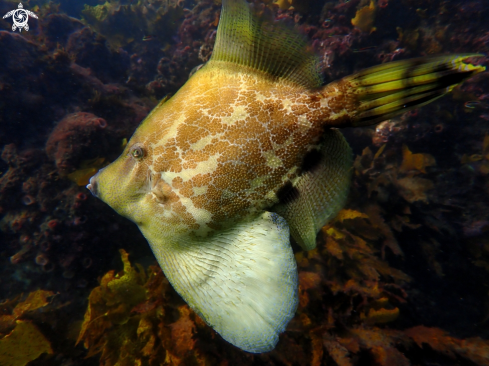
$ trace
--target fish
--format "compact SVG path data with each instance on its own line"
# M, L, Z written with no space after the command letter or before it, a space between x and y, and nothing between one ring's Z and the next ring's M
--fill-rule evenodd
M440 98L461 82L486 69L466 61L480 56L472 54L447 55L392 62L373 67L325 85L318 68L319 62L301 35L279 22L272 23L256 14L245 0L223 0L215 44L211 58L170 98L159 103L140 124L117 159L96 173L87 186L91 193L137 225L149 244L165 275L178 293L195 312L226 341L247 352L260 353L273 350L298 306L298 271L291 244L291 237L305 250L315 249L317 233L345 204L349 190L352 168L352 151L341 132L340 128L372 125Z

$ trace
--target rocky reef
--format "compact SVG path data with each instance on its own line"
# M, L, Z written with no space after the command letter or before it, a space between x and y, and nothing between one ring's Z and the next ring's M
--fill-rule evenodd
M487 72L476 76L436 103L369 128L344 130L355 154L352 190L347 206L318 236L318 248L309 252L296 251L300 283L300 305L296 316L280 339L277 349L265 355L245 354L226 343L181 301L159 269L147 244L137 228L88 193L84 186L92 174L117 157L134 130L161 98L172 95L184 84L192 71L211 57L221 5L215 0L121 0L76 2L31 0L23 5L37 14L39 19L29 18L30 31L12 32L9 19L0 19L0 307L0 364L5 365L302 365L489 365L488 291L489 251L489 85ZM489 52L489 10L479 1L435 0L336 0L332 1L252 0L254 9L300 30L319 56L326 83L382 62L433 54ZM0 2L2 15L17 7L17 2ZM29 339L30 348L19 347ZM487 65L487 56L478 61Z

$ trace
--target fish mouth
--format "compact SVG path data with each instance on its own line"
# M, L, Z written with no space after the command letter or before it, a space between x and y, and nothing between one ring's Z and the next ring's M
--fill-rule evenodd
M97 171L97 173L90 178L89 183L86 187L90 191L92 195L98 198L100 198L99 196L99 192L98 188L99 188L97 177L98 178L100 174L105 168L105 167L101 169Z
M97 177L99 174L101 170L95 174L95 175L90 178L89 183L86 187L90 191L93 196L98 197L98 184Z

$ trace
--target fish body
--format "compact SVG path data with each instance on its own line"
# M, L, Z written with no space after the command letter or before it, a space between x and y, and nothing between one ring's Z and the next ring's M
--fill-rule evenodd
M342 208L348 193L352 160L350 148L338 130L330 127L360 126L376 123L440 97L464 79L484 69L464 62L468 55L421 59L381 65L324 86L317 70L317 58L308 51L301 37L292 31L277 24L271 25L253 15L246 2L239 0L224 0L214 51L211 60L195 73L173 97L160 103L139 126L119 158L91 178L88 188L116 211L137 224L149 243L165 274L176 290L193 309L226 340L248 352L265 352L274 348L282 331L294 315L298 301L297 268L290 244L290 234L305 250L314 248L317 231Z
M132 144L140 144L148 158L139 166L141 178L146 179L146 171L151 175L146 189L152 191L155 202L164 206L165 214L161 221L168 221L168 230L203 237L236 222L255 215L266 208L278 203L277 192L288 181L293 182L301 173L302 160L308 151L318 148L324 132L322 122L331 112L326 102L321 103L318 94L292 84L280 83L250 70L233 70L225 65L213 66L197 73L174 97L153 111L132 137ZM131 216L132 209L126 216Z

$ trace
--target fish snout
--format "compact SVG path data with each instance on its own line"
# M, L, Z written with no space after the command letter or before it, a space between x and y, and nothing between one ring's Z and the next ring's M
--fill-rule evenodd
M90 190L91 194L96 197L98 197L98 185L97 176L99 175L100 171L90 178L89 183L86 187L86 188Z

